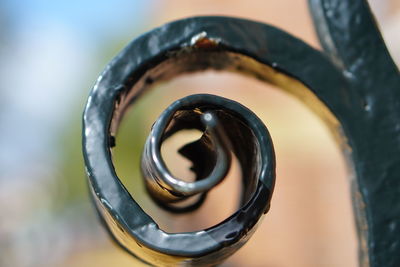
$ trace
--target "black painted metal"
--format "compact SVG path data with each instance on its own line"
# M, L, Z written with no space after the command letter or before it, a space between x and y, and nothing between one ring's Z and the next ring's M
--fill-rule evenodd
M199 207L204 200L208 191L221 182L228 172L230 165L231 155L230 157L231 146L229 139L224 130L225 127L232 127L231 120L236 117L222 115L221 108L213 108L212 102L218 101L223 103L226 101L216 96L200 95L185 98L177 101L164 111L160 117L152 127L151 133L146 142L142 159L142 170L148 191L155 201L163 207L171 211L182 212L191 211ZM202 137L198 140L185 146L179 150L181 154L191 160L193 164L192 168L196 175L196 181L192 182L187 182L175 177L168 169L161 156L161 143L176 132L183 129L196 129L203 132ZM199 194L203 197L198 198L194 205L173 208L173 203L185 201L191 197ZM207 99L213 101L208 104ZM221 118L226 118L222 122Z
M365 266L400 266L400 76L397 68L390 56L366 1L342 0L311 0L310 4L319 36L324 49L340 70L348 82L348 90L353 93L351 100L355 105L345 116L346 135L352 150L351 155L356 175L354 182L353 196L357 218L357 224L361 241L361 263Z
M274 183L274 154L267 130L251 112L239 104L229 100L207 95L194 95L171 105L169 113L160 117L161 121L183 107L187 107L186 122L171 123L176 129L163 132L156 126L151 134L160 137L159 142L175 131L186 127L201 128L207 135L207 131L191 112L200 106L209 107L203 112L212 112L223 125L233 120L246 124L226 137L231 140L243 135L242 142L230 142L238 158L259 157L259 161L241 161L242 166L250 175L243 177L244 181L258 181L243 189L243 207L221 224L199 232L171 234L163 232L132 198L116 176L111 158L110 148L121 118L127 106L140 99L140 95L155 81L169 79L180 74L207 69L236 71L279 86L295 95L305 102L325 120L340 143L354 170L353 189L354 206L360 238L361 262L362 266L400 266L400 76L386 49L366 2L361 0L311 0L310 4L321 41L329 57L275 27L251 21L226 17L197 17L172 22L143 35L132 42L113 60L99 78L88 99L83 118L83 150L89 182L98 211L113 236L122 247L152 265L208 265L220 262L237 250L251 236L262 213L267 211ZM171 195L183 200L190 195L179 195L180 190L163 181L165 172L155 172L149 154L145 151L143 163L145 176L154 175L147 180L150 194L161 203L174 201ZM197 169L198 181L207 180L219 157L204 165L205 173ZM193 157L194 149L204 148L205 140L185 151L196 167L200 161ZM202 152L209 155L216 155L217 140L211 148ZM156 191L161 189L170 191L162 197Z

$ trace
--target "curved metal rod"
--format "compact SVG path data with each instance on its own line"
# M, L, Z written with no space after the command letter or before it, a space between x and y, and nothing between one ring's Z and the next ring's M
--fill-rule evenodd
M341 101L343 105L347 104L350 108L340 116L342 124L348 138L351 151L347 156L353 161L353 168L356 178L351 180L352 196L359 241L359 252L360 266L373 267L395 267L400 266L400 205L392 205L399 202L400 192L400 122L400 73L386 46L371 8L366 0L308 0L315 27L321 44L325 53L343 74L348 84L350 97L341 96Z
M123 107L137 100L153 81L169 79L179 74L207 69L236 71L276 85L298 97L305 102L325 120L353 165L356 176L352 183L355 211L359 230L362 265L374 267L398 267L400 262L400 205L392 205L398 200L400 184L400 162L399 158L400 144L399 72L386 49L366 0L309 0L322 45L330 58L290 35L272 26L241 19L224 17L195 17L172 22L143 35L133 41L109 64L97 81L88 99L83 118L83 146L85 163L93 198L101 217L117 242L129 252L156 266L188 266L214 265L224 260L246 242L253 232L262 214L268 211L275 180L273 150L267 130L259 125L253 114L239 105L226 101L217 101L240 117L246 125L241 131L254 134L255 143L247 143L243 138L240 145L232 144L235 151L243 159L241 163L248 170L255 171L243 178L244 192L243 206L234 214L216 226L198 232L169 234L161 230L150 216L145 213L118 179L111 159L110 142L117 129L119 118L123 113ZM258 157L247 160L246 156L255 154L249 149L242 151L239 146L258 148ZM194 96L190 101L200 103ZM236 131L230 135L235 136L242 132ZM230 123L227 115L225 122Z
M209 138L212 143L207 146L214 146L213 150L216 155L216 160L212 170L207 177L197 177L196 181L192 182L187 182L175 177L168 169L161 155L161 143L163 139L163 135L165 130L173 119L174 114L181 104L177 101L164 111L155 123L147 140L145 146L142 159L142 171L145 178L148 189L153 197L164 202L174 202L185 199L196 194L206 192L222 181L229 170L231 160L230 151L230 144L223 130L219 124L217 118L212 111L203 112L197 111L205 128L204 134Z
M267 129L254 113L236 102L208 95L195 95L182 100L183 105L189 110L207 105L216 113L230 140L234 140L232 147L243 169L242 182L243 186L241 207L231 216L220 223L207 229L194 232L178 233L168 233L159 228L155 221L147 215L118 179L112 162L110 150L110 136L116 133L119 117L130 103L134 103L153 81L169 79L179 74L208 69L237 71L286 88L303 99L312 100L325 111L324 115L332 120L335 127L340 128L335 116L348 126L345 115L357 105L348 105L341 101L343 95L352 99L342 74L324 55L289 35L271 26L240 19L221 17L200 17L182 20L171 23L144 35L135 40L115 58L98 80L88 100L84 115L84 155L89 181L97 208L113 236L121 246L145 261L157 266L178 266L184 264L190 266L212 266L221 262L231 255L245 243L254 232L262 216L269 210L275 179L275 157L271 139ZM165 136L170 132L167 128Z

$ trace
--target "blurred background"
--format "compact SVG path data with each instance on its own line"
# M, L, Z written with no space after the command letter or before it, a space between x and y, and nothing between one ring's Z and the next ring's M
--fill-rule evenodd
M311 22L306 0L209 0L197 1L127 0L99 1L1 0L0 5L0 160L0 267L73 266L142 266L137 261L113 244L99 223L89 199L81 150L81 115L89 92L102 69L129 41L142 33L172 20L195 15L228 15L256 20L274 25L305 41L315 48L319 47ZM200 92L221 95L238 101L251 109L264 121L272 135L277 155L277 181L271 209L251 240L222 266L314 267L321 266L357 266L357 247L346 164L342 155L324 124L300 102L284 92L255 80L230 73L206 72L183 76L157 85L132 108L122 123L118 136L114 159L117 172L134 197L164 230L174 232L201 229L219 222L234 212L238 193L238 166L233 167L228 178L213 192L205 205L195 214L174 217L156 207L145 194L138 169L142 146L152 124L162 110L175 100L186 95ZM400 0L369 0L394 59L400 63ZM193 175L186 169L190 165L176 153L176 148L195 136L191 132L171 139L162 150L170 169L180 177Z

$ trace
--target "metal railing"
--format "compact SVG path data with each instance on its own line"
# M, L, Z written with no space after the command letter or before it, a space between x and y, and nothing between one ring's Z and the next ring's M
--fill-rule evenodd
M250 238L259 220L269 209L275 178L275 157L272 142L267 129L251 111L234 101L211 95L192 95L177 101L167 108L154 125L145 146L142 162L142 170L148 192L160 206L172 212L188 212L199 207L209 191L224 178L229 168L231 151L238 159L242 169L242 205L236 213L219 224L202 231L170 234L163 231L152 218L145 213L119 180L113 167L111 152L119 122L128 106L139 100L142 93L156 81L170 79L181 74L209 69L234 71L274 84L298 97L326 121L353 167L352 194L358 230L361 266L392 267L400 266L400 74L388 52L366 1L362 0L310 0L310 6L323 51L319 51L281 30L269 25L231 17L194 17L173 22L151 31L134 40L110 63L99 78L88 99L83 118L83 152L92 196L101 218L115 240L126 250L147 263L158 266L198 266L218 264L237 250ZM161 142L182 129L197 129L203 132L202 138L181 148L180 153L192 161L196 178L195 182L185 182L169 173L160 154ZM191 204L182 207L175 204L193 198Z

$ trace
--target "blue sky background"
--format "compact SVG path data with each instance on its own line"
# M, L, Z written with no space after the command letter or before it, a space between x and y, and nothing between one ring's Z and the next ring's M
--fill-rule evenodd
M142 31L151 18L153 1L131 0L97 1L93 0L81 1L74 0L70 1L34 0L17 1L13 0L3 0L0 4L1 23L0 32L0 54L2 59L0 63L0 93L4 103L0 120L6 126L0 134L2 150L0 154L0 180L10 176L24 177L15 173L22 170L16 166L22 161L26 167L41 165L34 160L45 162L57 159L55 144L59 131L63 130L65 120L71 113L70 108L78 95L86 95L97 75L110 59L109 50L114 48L121 40L128 40Z
M91 208L69 202L62 212L62 216L53 213L54 202L62 198L63 192L67 187L63 170L69 142L74 144L72 148L77 163L72 166L79 175L67 179L81 182L78 187L84 187L84 173L80 150L80 134L81 115L86 98L98 75L115 54L131 39L147 29L155 9L153 0L76 1L28 0L0 0L0 148L0 209L5 215L0 222L0 266L56 266L58 261L70 253L72 249L81 249L92 238L98 236L98 228L89 227L93 214L82 216L82 207L86 214Z
M18 1L10 0L3 0L2 5L11 20L13 26L20 30L28 29L37 25L55 22L66 25L76 30L77 33L84 35L92 33L119 33L124 32L132 26L139 26L148 14L152 5L152 1L138 0L133 1L129 0L99 1L92 0L78 1L77 0L67 1L35 0Z

